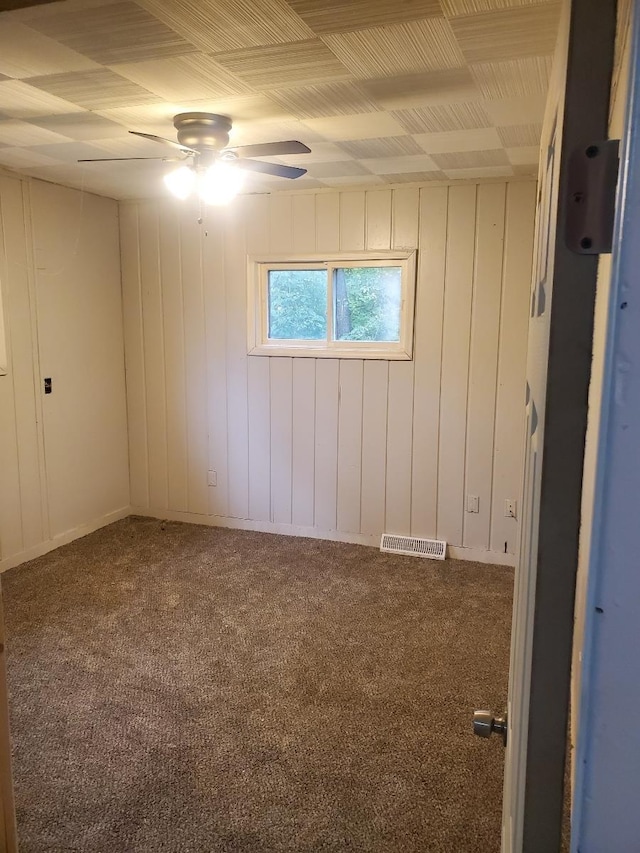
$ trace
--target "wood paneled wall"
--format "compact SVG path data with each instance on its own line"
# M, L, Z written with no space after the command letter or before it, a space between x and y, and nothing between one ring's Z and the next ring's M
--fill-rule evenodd
M383 531L445 539L463 555L513 561L517 523L504 515L504 500L519 498L526 342L535 200L533 181L246 196L222 210L210 211L200 227L196 212L171 202L121 203L121 233L132 501L135 510L159 516L374 543ZM419 248L414 361L406 362L246 356L247 254L270 252L280 254L392 248ZM465 512L467 494L479 496L479 513ZM217 485L208 486L208 471L216 471Z
M55 185L0 174L0 282L8 355L7 374L0 376L0 570L41 554L128 512L128 467L117 202ZM53 379L53 394L43 396L43 377Z

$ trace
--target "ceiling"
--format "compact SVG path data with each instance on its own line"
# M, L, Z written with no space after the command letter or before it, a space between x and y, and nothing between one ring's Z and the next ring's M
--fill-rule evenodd
M535 173L541 125L560 8L556 0L244 0L67 0L0 13L0 166L117 198L150 197L166 193L160 177L168 167L161 161L77 164L78 158L164 156L158 145L127 134L129 129L175 138L171 117L178 112L196 110L224 113L235 120L231 145L296 138L310 146L313 154L279 158L281 162L305 166L309 174L293 183L251 174L248 191L509 176Z

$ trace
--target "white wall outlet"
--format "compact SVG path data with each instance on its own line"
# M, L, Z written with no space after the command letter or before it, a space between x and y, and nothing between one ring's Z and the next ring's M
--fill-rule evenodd
M505 499L505 508L504 513L505 517L517 519L517 501L514 499Z
M208 470L208 487L217 487L217 472L214 470Z
M467 504L466 508L468 513L479 513L479 496L475 495L467 495Z

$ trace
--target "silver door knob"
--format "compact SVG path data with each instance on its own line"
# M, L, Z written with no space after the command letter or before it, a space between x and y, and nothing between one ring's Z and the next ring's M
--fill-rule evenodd
M473 725L474 734L481 737L488 738L495 733L501 737L505 746L507 741L507 724L506 715L503 717L496 717L492 712L484 710L478 710L474 712Z

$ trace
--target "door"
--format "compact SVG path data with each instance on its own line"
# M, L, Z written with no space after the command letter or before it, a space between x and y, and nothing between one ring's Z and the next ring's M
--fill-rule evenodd
M524 462L521 523L515 583L507 723L502 839L502 853L549 853L559 850L562 825L575 581L577 565L581 491L598 255L572 253L564 242L564 219L567 207L567 162L575 148L606 138L615 31L615 0L575 0L564 5L542 137L535 255L531 294L527 368Z
M29 186L36 263L35 280L39 362L40 366L48 515L51 539L106 517L129 504L126 413L123 355L122 314L118 244L118 215L116 202L37 180Z

